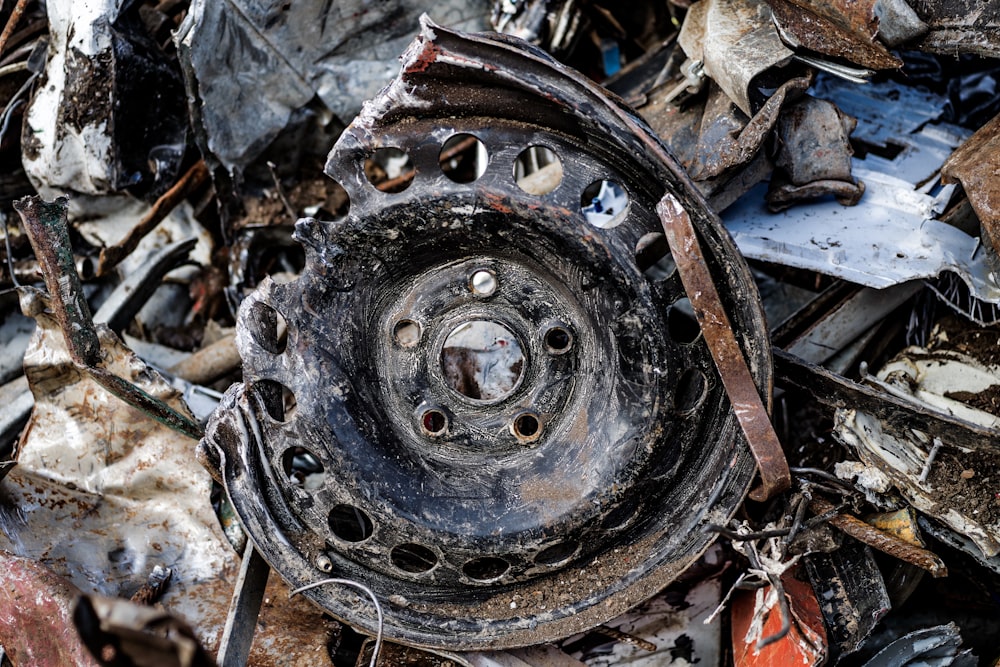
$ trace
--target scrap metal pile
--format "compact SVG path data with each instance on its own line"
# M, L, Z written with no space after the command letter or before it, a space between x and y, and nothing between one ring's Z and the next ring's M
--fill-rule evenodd
M680 0L616 3L599 0L387 0L5 0L0 7L0 207L5 235L0 266L0 665L460 665L472 667L663 665L993 665L1000 659L1000 193L1000 5L952 0Z

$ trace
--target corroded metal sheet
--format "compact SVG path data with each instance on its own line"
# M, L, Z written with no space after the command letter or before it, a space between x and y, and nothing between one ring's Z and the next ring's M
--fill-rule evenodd
M902 61L887 50L885 46L875 39L878 31L878 21L875 11L877 0L835 0L831 2L818 2L811 0L768 0L778 26L792 41L812 51L844 59L872 69L886 69L902 67Z
M1000 249L1000 183L996 177L1000 170L1000 115L982 127L953 153L942 167L942 174L952 182L957 181L961 183L979 219L986 238L995 250Z
M769 69L787 64L794 53L780 39L772 21L770 12L764 3L753 0L704 0L693 5L686 16L678 42L690 59L703 62L705 71L748 116L753 116L762 104L751 92L753 80Z
M17 464L1 482L5 508L0 519L0 548L41 562L86 593L128 597L144 585L156 564L171 568L175 574L161 600L163 607L191 625L206 648L214 652L219 644L239 559L225 537L211 504L211 479L195 459L192 441L122 402L74 367L58 326L52 315L37 313L39 325L24 361L36 405L20 444ZM276 578L268 588L249 665L317 665L316 646L325 646L339 627L300 598L288 599L287 587ZM107 328L97 328L105 368L187 415L179 393L134 355ZM15 642L0 634L0 644L9 648ZM33 664L77 664L73 660Z

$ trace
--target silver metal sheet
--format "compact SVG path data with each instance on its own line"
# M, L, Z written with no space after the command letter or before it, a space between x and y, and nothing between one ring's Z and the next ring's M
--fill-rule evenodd
M938 171L942 163L970 133L962 128L932 121L939 117L946 100L888 83L855 86L824 79L814 92L834 100L843 111L860 119L854 137L873 149L865 156L853 158L853 173L867 185L865 194L857 206L844 206L831 199L818 200L778 213L768 212L764 199L765 185L750 191L723 213L723 220L743 253L749 258L815 271L869 287L882 288L911 280L935 277L948 270L960 276L978 299L1000 303L1000 286L984 251L980 250L980 239L937 219L949 204L955 185L941 185ZM891 103L892 113L886 113L886 103Z

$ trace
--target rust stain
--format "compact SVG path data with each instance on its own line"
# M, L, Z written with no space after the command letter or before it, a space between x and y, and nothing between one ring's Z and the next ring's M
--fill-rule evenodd
M484 192L483 197L490 208L504 214L513 214L513 210L508 206L504 197L493 193Z
M407 65L404 71L405 74L423 73L433 64L437 61L437 59L442 52L441 48L432 42L424 42L423 48Z

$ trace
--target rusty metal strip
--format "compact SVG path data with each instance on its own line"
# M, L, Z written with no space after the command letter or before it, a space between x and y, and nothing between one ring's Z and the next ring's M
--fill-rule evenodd
M101 346L97 330L77 272L68 231L66 198L58 198L52 202L45 202L37 195L16 200L13 205L21 217L42 271L49 295L49 300L64 336L70 356L76 365L112 394L163 424L194 439L199 439L203 433L201 426L154 396L103 368Z
M851 515L840 513L829 519L829 523L846 534L882 552L928 571L934 578L947 576L948 572L945 564L936 554L907 542L895 536L880 530ZM815 498L810 503L810 509L818 515L836 511L836 507L830 502L820 498Z
M777 437L767 411L752 377L720 299L690 218L676 198L667 193L656 207L680 277L734 410L760 471L761 485L750 491L750 498L762 502L791 486L791 477L781 444Z

